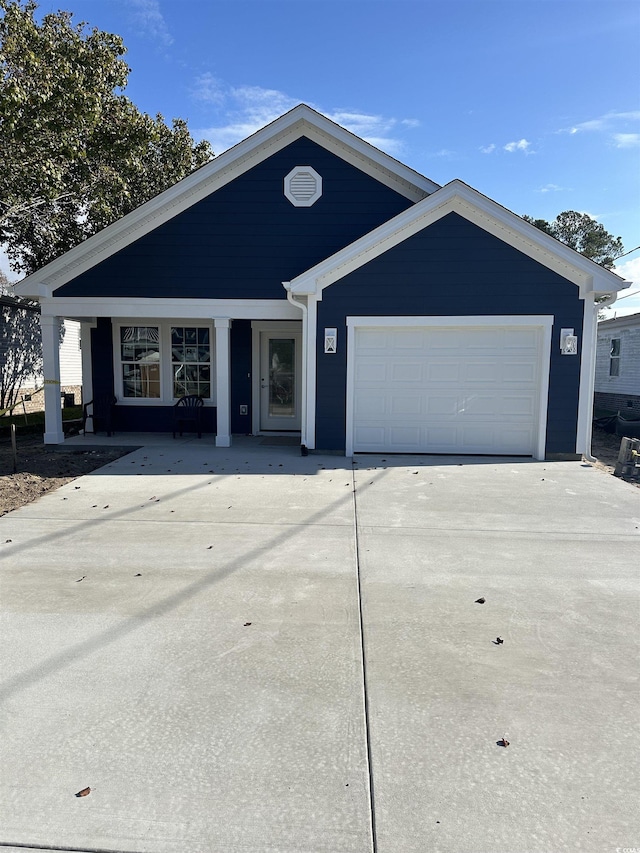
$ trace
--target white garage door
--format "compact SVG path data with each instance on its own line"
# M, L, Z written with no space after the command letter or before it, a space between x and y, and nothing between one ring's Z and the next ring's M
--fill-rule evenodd
M542 331L538 326L355 327L352 340L353 452L417 452L463 454L510 454L535 455L539 414Z

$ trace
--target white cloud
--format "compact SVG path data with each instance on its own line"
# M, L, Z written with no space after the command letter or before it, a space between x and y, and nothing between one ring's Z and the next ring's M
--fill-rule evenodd
M140 26L142 33L155 40L165 47L170 46L174 40L169 31L165 20L160 10L159 4L158 0L129 0L132 8L132 17L136 24Z
M494 152L497 148L496 144L492 143L491 144L485 147L480 147L480 151L485 154L489 154Z
M450 160L457 157L457 153L449 149L443 148L428 156L441 158Z
M509 142L504 146L504 150L508 152L512 153L516 151L522 151L526 153L530 153L528 150L531 144L530 142L523 138L518 141Z
M640 133L635 130L640 124L640 110L634 111L611 111L599 117L581 122L571 127L562 129L558 133L567 133L571 135L578 135L585 132L604 134L615 148L626 149L640 147Z
M620 148L633 148L640 147L640 133L614 133L613 138L615 147Z
M225 94L224 90L219 80L212 74L208 72L196 78L190 93L192 98L198 101L206 103L222 104L224 100Z
M615 266L613 271L632 284L629 288L619 292L616 302L610 308L605 309L607 319L616 316L626 316L631 314L640 313L640 257L636 257L625 261L624 260Z
M582 122L560 131L565 133L576 134L586 131L602 131L609 130L621 123L637 122L640 121L640 111L611 111L601 116Z
M191 96L202 103L215 105L216 111L223 115L223 123L192 131L198 136L209 140L217 155L258 130L301 102L300 98L294 97L275 89L268 89L257 86L232 86L210 73L206 73L197 78L191 91ZM400 119L348 109L321 110L317 106L309 104L332 120L346 128L375 146L393 155L402 153L403 143L399 132L419 126L417 119Z
M564 187L550 183L541 187L536 191L540 193L567 191L569 188Z

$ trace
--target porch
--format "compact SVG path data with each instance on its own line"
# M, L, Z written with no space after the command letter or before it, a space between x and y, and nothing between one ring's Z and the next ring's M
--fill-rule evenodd
M229 447L238 436L270 434L294 434L298 444L306 444L307 402L305 371L308 342L306 315L301 318L300 306L286 301L273 301L270 306L233 305L235 317L211 316L213 306L199 303L197 307L173 304L172 311L181 310L180 316L169 314L167 305L152 316L142 314L143 305L126 316L76 317L81 320L83 402L99 397L115 397L114 421L115 445L141 446L140 435L171 434L175 402L187 393L203 397L203 431L216 447ZM68 446L71 439L65 439L59 402L60 372L60 314L52 315L43 305L42 326L45 384L45 444L55 445L63 442ZM79 436L84 445L98 436ZM91 432L93 425L91 418L86 427Z

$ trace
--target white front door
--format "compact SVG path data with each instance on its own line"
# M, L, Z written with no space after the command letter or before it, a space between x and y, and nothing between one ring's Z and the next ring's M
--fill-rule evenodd
M302 335L301 331L291 329L260 331L260 431L297 431L301 430L302 376Z

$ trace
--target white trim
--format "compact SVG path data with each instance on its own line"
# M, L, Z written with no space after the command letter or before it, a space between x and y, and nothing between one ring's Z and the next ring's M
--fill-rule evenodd
M234 300L168 298L129 297L124 300L119 297L79 297L41 299L41 310L43 315L60 316L64 317L71 316L80 319L102 316L120 318L126 310L128 319L147 319L151 317L157 320L173 320L177 318L188 320L211 320L215 317L226 316L234 319L299 320L299 314L286 298L280 299Z
M215 443L217 447L231 447L230 412L231 389L230 338L231 319L225 318L216 318L214 322L215 326L215 365L216 387L216 434Z
M80 337L81 345L82 393L82 400L83 404L88 403L93 397L93 392L91 336L91 330L97 326L95 320L91 322L81 321Z
M576 442L576 452L591 459L591 447L596 361L598 324L597 322L598 306L595 301L594 295L590 294L585 300L581 352L580 381L578 404L578 412Z
M306 421L307 425L306 438L306 446L310 449L316 449L316 405L317 383L317 308L318 298L310 295L308 299L308 319L309 331L307 343L307 412Z
M587 292L607 292L618 291L630 286L618 276L569 248L495 202L457 179L442 188L292 280L289 284L291 291L296 294L317 293L349 274L450 213L455 212L577 285L583 298Z
M40 317L42 341L45 409L45 423L44 444L59 444L64 442L60 392L60 360L59 356L60 342L60 330L61 318L49 315Z
M17 295L38 297L51 294L54 290L184 211L302 136L309 138L412 201L417 201L438 189L438 185L361 139L304 104L300 105L217 157L162 193L20 282L15 289Z
M293 327L291 323L284 325L280 322L273 322L256 320L251 322L252 336L252 367L251 371L252 381L251 385L252 435L258 435L262 432L260 424L260 395L261 389L260 362L261 356L260 347L261 343L260 336L262 332L287 335L292 332ZM304 333L303 322L298 311L293 321L296 325L295 332L302 330L302 338L304 346ZM301 379L303 396L305 392L305 377L303 367ZM301 437L305 435L302 431Z
M345 456L349 457L354 455L353 442L354 420L355 350L355 329L362 327L453 327L510 326L533 327L541 330L539 373L540 381L538 399L538 419L534 458L543 460L545 456L552 327L555 318L551 315L512 316L508 315L488 315L486 316L416 316L386 317L372 316L350 316L346 317L347 331L346 408Z

